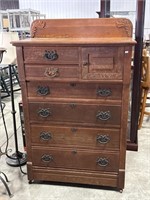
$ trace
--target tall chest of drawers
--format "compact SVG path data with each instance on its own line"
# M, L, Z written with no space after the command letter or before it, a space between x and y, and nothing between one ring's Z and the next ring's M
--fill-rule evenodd
M31 30L31 38L29 39L11 42L16 46L17 54L19 76L22 90L22 96L25 121L27 152L28 162L27 160L28 177L29 181L41 180L63 182L90 184L104 186L110 186L121 190L124 188L125 166L126 138L128 110L128 104L131 58L132 47L135 43L132 39L132 26L129 20L125 19L64 19L60 20L37 20L32 23Z

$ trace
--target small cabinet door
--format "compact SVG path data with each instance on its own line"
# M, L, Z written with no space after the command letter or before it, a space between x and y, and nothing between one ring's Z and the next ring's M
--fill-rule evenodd
M86 48L82 48L82 79L101 80L122 80L123 76L124 56L124 47L90 47Z

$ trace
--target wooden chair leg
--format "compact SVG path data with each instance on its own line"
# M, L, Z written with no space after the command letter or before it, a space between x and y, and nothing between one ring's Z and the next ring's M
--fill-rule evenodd
M138 128L139 130L142 126L144 115L146 104L147 97L148 93L148 90L147 89L143 89L143 100L141 104L142 104L141 107L141 109L139 119L139 123Z

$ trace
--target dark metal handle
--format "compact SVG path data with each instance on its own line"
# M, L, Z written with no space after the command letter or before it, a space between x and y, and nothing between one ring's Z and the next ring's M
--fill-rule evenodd
M111 89L102 88L104 89L100 88L98 89L97 90L97 95L102 97L106 97L111 96L112 92Z
M59 75L59 68L55 68L52 67L48 68L45 70L44 75L49 78L52 78L60 76Z
M49 60L52 61L57 60L58 59L58 55L56 51L57 50L50 50L52 51L45 50L44 57Z
M72 109L75 109L77 105L75 104L77 103L71 103L69 104Z
M75 87L76 85L76 83L70 83L70 86Z
M96 116L97 119L99 120L106 121L111 118L111 114L110 111L99 111Z
M41 158L42 161L45 162L49 162L53 161L53 156L51 155L44 154Z
M37 93L38 94L42 96L45 96L49 94L50 92L49 87L47 86L38 86Z
M52 134L48 132L42 132L40 133L40 137L43 141L47 141L51 139L52 139Z
M38 112L38 113L41 117L45 118L52 115L51 111L48 109L50 108L46 109L42 108L44 109L40 109Z
M77 128L71 128L71 132L73 133L77 132Z
M101 157L99 158L98 158L96 162L97 162L98 165L102 167L106 167L109 163L109 162L107 158L103 158Z
M110 141L110 137L107 135L97 135L97 139L96 137L97 142L102 143L100 144L105 144L109 142Z

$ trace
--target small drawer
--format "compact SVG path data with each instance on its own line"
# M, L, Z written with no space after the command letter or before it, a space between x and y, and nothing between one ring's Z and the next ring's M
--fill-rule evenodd
M60 103L56 102L56 103L39 102L37 103L29 103L29 112L30 120L40 122L58 122L62 123L66 122L73 123L77 123L89 125L96 125L105 127L110 126L120 127L121 121L121 106L115 105L108 105L90 104L85 104L77 102L68 102Z
M65 78L73 78L78 79L79 77L79 67L76 65L52 65L54 66L46 65L26 65L25 69L26 79L30 79L35 80L33 79L52 80L57 80Z
M32 145L55 146L73 146L73 145L86 148L97 149L108 149L119 150L119 146L120 130L118 129L108 129L88 128L73 126L72 127L68 126L53 126L35 125L31 125L31 135Z
M47 64L78 64L79 62L79 57L78 48L74 47L24 47L24 62L27 63Z
M32 153L32 158L33 166L49 167L75 169L87 170L91 170L107 172L117 172L119 167L119 153L100 152L98 151L89 151L81 150L77 148L67 148L69 149L60 148L54 149L56 148L34 148L33 146Z
M45 82L40 81L36 82L37 81L29 81L31 82L27 82L27 85L28 97L36 97L41 98L54 97L58 98L60 97L75 98L94 99L108 99L121 100L122 96L122 86L121 84L101 83L88 83L68 82L70 83L63 82L61 83L57 82L53 82L43 81Z

